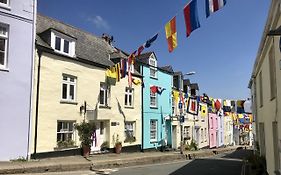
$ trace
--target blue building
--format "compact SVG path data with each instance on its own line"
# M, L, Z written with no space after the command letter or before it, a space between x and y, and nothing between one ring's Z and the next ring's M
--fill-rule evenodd
M142 150L151 149L157 149L162 148L167 144L168 136L168 132L171 132L171 125L168 120L166 125L166 119L170 117L172 113L171 92L172 94L172 71L167 67L159 67L157 63L157 59L154 52L149 52L141 55L137 58L136 69L142 74L143 78L142 101L142 134L143 132L142 141Z
M0 3L0 79L1 83L0 90L0 117L1 115L0 130L1 145L0 154L0 160L8 160L23 157L27 158L28 156L30 125L31 98L33 65L34 40L36 11L36 0L1 0Z

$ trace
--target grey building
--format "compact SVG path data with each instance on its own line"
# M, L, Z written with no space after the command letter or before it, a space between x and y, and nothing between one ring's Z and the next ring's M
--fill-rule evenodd
M36 15L36 0L0 0L0 79L1 83L0 90L0 114L1 118L0 125L0 135L1 141L0 160L6 160L15 159L21 157L27 158L28 154L29 142L30 120L32 85L33 60L35 23L34 23Z

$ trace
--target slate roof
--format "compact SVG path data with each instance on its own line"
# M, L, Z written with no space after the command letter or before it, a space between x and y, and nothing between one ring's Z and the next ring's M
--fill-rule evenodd
M42 38L42 33L48 30L55 30L65 34L72 37L76 39L75 48L76 60L80 58L86 60L106 66L112 66L114 63L109 59L109 55L113 57L127 57L123 52L116 52L117 49L108 44L105 40L100 37L94 36L93 34L83 31L82 30L69 25L54 19L38 14L37 17L36 31L37 35L36 40L37 44L41 45L41 46L50 48L48 42Z
M174 72L172 66L170 65L165 66L161 67L162 69L167 71L170 72Z

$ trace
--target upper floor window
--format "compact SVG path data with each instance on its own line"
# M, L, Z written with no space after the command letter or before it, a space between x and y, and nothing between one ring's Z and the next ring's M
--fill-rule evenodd
M1 5L8 6L9 6L9 0L0 0L0 7Z
M8 42L8 27L4 25L0 24L0 69L2 68L6 68L7 66L7 58Z
M108 86L108 85L104 83L100 83L100 94L99 99L100 97L99 101L100 99L100 105L103 106L109 106L110 96L110 86Z
M157 93L153 93L150 89L150 107L152 107L156 108L157 106Z
M74 57L75 53L75 44L74 40L71 37L65 36L64 35L59 33L60 32L52 32L51 36L52 40L51 44L52 46L55 50L56 51L62 54L68 55L69 56Z
M150 72L150 77L153 78L157 78L157 62L155 58L151 57L152 58L149 58Z
M134 95L133 97L134 93L134 89L132 88L130 88L126 87L125 92L125 106L129 107L133 107Z
M62 99L68 101L75 101L76 97L76 78L72 76L67 75L63 75L62 88Z

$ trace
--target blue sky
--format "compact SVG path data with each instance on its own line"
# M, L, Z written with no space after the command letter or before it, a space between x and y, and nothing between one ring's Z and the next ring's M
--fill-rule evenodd
M185 38L185 27L182 9L189 1L177 0L141 0L137 1L129 0L110 1L106 0L84 0L79 2L72 0L38 0L38 12L48 16L59 20L99 36L103 33L107 33L114 36L115 41L114 45L128 52L132 52L157 32L159 32L158 38L149 49L143 51L154 51L158 59L158 66L171 65L175 71L181 71L184 73L193 71L197 74L188 77L191 81L199 83L200 93L206 93L210 96L215 98L232 99L244 99L250 96L250 92L247 87L250 76L259 45L266 20L270 3L270 0L227 0L226 6L206 19L205 14L205 0L198 0L198 8L201 27L193 32L189 38ZM176 15L177 24L178 46L172 53L169 53L164 30L165 24Z

